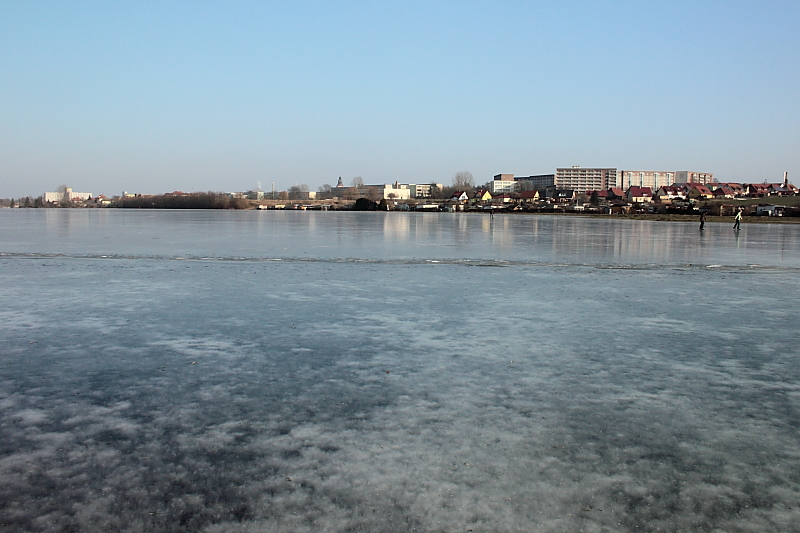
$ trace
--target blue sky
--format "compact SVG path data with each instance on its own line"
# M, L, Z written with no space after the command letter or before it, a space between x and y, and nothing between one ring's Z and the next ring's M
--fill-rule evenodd
M480 184L500 172L527 174L552 172L557 166L612 166L625 169L712 171L720 181L780 181L784 170L800 183L800 3L793 1L756 1L366 2L27 2L0 0L0 197L36 196L61 184L97 194L253 189L259 180L265 190L305 183L312 188L361 175L366 183L451 181L456 171L470 170Z

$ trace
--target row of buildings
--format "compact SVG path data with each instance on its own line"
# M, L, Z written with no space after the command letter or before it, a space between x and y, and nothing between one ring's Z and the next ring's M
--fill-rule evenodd
M651 203L668 203L676 201L696 200L694 201L748 198L752 199L783 196L793 196L798 194L798 188L789 183L787 178L783 183L748 184L730 183L713 183L705 185L694 183L678 183L653 189L649 187L632 186L624 190L620 188L612 188L596 191L586 191L586 197L594 196L602 200L622 200L636 204Z
M713 173L689 171L647 171L619 170L615 168L585 168L577 166L566 168L557 168L556 173L526 176L516 176L512 174L497 174L486 188L492 195L516 193L533 190L538 191L544 196L548 192L553 196L557 190L586 191L619 188L627 189L633 186L646 187L653 189L678 183L689 183L705 185L714 182ZM363 189L371 192L375 199L402 200L431 198L436 195L435 188L442 189L444 184L438 183L417 184L396 182L391 184L373 185L364 185ZM347 189L340 178L334 191Z
M632 186L649 187L653 189L676 183L685 183L708 184L713 182L713 174L705 172L683 171L647 171L619 170L615 168L585 168L578 166L566 168L557 168L555 173L526 176L516 176L512 174L497 174L487 187L491 194L517 193L529 190L540 191L543 195L549 191L564 190L580 191L597 190L605 190L618 187L626 189ZM436 195L435 188L442 189L444 184L437 183L417 184L411 183L403 184L396 182L391 184L373 185L365 185L362 189L370 191L376 198L392 200L426 199ZM340 178L334 191L347 189Z
M690 183L704 185L713 183L713 173L688 171L661 171L619 170L615 168L585 168L577 166L567 168L557 168L555 173L526 176L516 176L512 174L501 174L495 175L490 187L491 193L511 193L526 190L536 190L544 193L547 189L584 191L591 190L606 190L612 188L626 189L633 186L646 187L653 189L678 183Z
M626 188L617 187L589 190L557 189L553 194L548 186L548 192L541 192L536 189L528 189L517 192L499 192L493 193L487 189L478 189L470 195L465 191L455 191L449 202L490 203L532 203L541 200L558 203L617 203L644 204L655 203L664 204L679 203L690 201L718 200L744 198L763 198L781 196L794 196L799 193L798 188L788 182L786 174L782 183L747 184L714 182L709 184L691 183L675 183L655 188L647 186L632 185Z
M344 191L355 189L355 192L360 193L364 191L369 192L368 196L376 196L371 199L403 200L432 198L440 190L445 186L441 183L434 183L418 184L412 183L402 184L397 181L389 184L373 185L365 185L361 187L345 187L340 176L337 185L333 188L332 193L338 196L344 195Z
M682 184L707 188L702 197L720 197L731 198L743 196L755 197L773 195L779 188L784 187L783 194L793 194L788 188L788 177L784 175L784 184L744 184L715 182L713 173L688 171L621 170L615 168L586 168L574 166L567 168L557 168L555 173L525 176L516 176L512 174L498 174L483 187L494 196L505 194L515 195L528 191L538 191L540 196L551 198L562 198L565 194L588 195L593 191L628 190L634 188L649 189L650 194L663 188ZM442 183L415 184L398 182L376 185L344 186L340 177L336 186L324 191L314 192L296 187L290 188L287 195L288 199L309 199L334 197L355 198L365 196L374 201L383 199L399 201L437 197L445 189ZM45 203L85 201L93 197L91 193L74 192L70 187L63 187L57 192L47 192L42 196ZM267 196L260 190L248 193L233 193L233 195L259 200ZM122 197L135 196L124 192Z
M63 201L70 202L86 201L94 197L91 192L74 192L71 187L61 187L59 191L53 192L45 192L43 195L43 202L58 203Z

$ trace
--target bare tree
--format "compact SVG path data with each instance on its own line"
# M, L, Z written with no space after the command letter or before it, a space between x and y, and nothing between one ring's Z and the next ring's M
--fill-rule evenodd
M289 187L287 191L290 199L308 199L308 195L309 189L308 185L304 184L300 184Z
M383 191L379 187L371 186L366 189L366 197L375 202L379 201L379 200L383 199Z
M68 193L68 187L65 185L61 185L56 189L59 194L59 203L63 206L69 204L70 200Z
M364 187L364 183L363 179L359 176L352 178L352 187L356 188L357 189L361 189Z
M318 188L317 193L317 199L330 199L333 195L333 189L330 184L324 184Z
M475 181L473 176L470 172L466 171L460 171L455 174L453 181L453 186L458 190L463 190L467 191L475 188Z
M432 193L432 198L439 199L447 199L451 198L456 190L465 190L463 189L458 189L454 187L448 186L443 186L445 187L435 189L437 192L435 197Z
M444 190L443 192L444 186L440 187L438 183L432 182L430 184L430 199L440 199L444 197Z
M231 196L222 192L207 191L182 195L174 195L168 194L157 196L140 196L120 198L118 207L123 208L177 209L250 209L250 204L247 199L242 196Z

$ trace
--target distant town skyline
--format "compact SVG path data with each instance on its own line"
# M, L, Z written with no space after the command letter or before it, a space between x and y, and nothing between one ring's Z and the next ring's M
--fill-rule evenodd
M696 2L568 1L546 6L522 2L408 2L400 4L300 2L160 3L141 2L97 3L4 2L0 9L0 197L38 196L61 185L112 196L127 191L158 194L170 191L244 191L256 188L283 190L300 183L312 188L360 177L367 183L450 183L457 171L469 170L480 185L499 173L532 175L570 166L648 169L694 169L710 172L721 182L781 182L784 170L795 183L800 173L800 69L800 3L773 0L765 2Z

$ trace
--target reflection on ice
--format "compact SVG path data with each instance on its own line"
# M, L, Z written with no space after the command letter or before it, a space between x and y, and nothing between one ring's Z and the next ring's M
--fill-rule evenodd
M229 212L173 211L149 212L118 210L22 210L22 214L1 212L0 241L4 243L1 253L42 253L87 256L101 256L273 259L301 259L324 260L358 258L372 260L492 260L498 258L528 264L682 264L765 265L786 268L800 268L800 242L797 225L747 224L741 232L732 232L726 224L708 223L705 233L698 232L695 224L558 216L497 215L492 219L481 213L280 212Z

